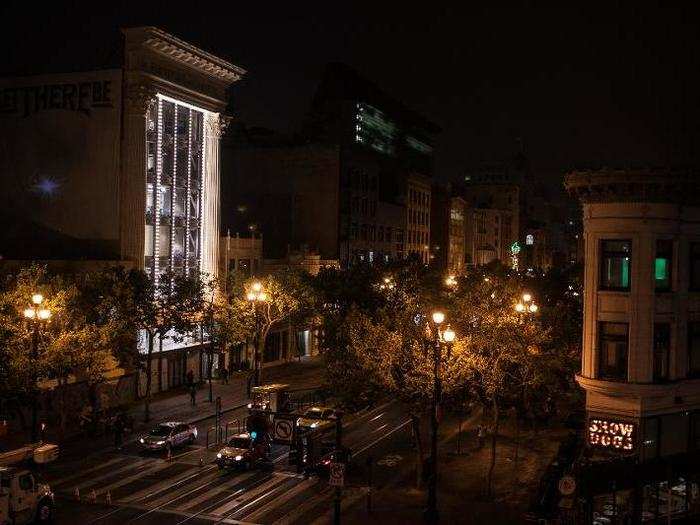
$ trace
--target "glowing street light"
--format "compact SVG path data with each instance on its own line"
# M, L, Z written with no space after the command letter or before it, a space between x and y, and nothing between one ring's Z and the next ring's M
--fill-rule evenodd
M24 309L23 314L26 319L32 324L32 338L31 357L34 362L38 359L38 347L40 326L42 321L48 321L51 316L51 311L47 308L41 306L44 301L43 295L39 293L34 293L31 297L31 301L34 306ZM36 442L37 438L37 403L36 394L34 394L32 402L32 417L31 426L32 442ZM37 378L35 373L34 378L34 386L36 386Z
M260 316L258 306L263 304L268 301L268 295L264 290L262 283L256 281L251 284L249 289L246 294L246 300L252 305L255 320L254 365L255 375L254 373L255 386L259 386L261 382L261 366L260 343Z
M445 285L451 288L455 287L457 285L457 281L455 276L453 275L449 275L445 280Z
M436 311L432 313L432 319L435 324L439 325L443 322L445 318L445 314L440 311Z
M447 329L443 332L442 336L445 342L450 343L451 343L455 340L456 334L454 330L448 325Z
M515 306L515 310L518 312L524 312L526 308L524 304L520 303L517 303Z

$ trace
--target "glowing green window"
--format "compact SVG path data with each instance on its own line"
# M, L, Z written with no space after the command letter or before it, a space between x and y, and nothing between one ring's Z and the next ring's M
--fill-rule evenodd
M671 289L671 273L673 250L673 240L657 240L656 245L656 255L654 263L654 271L655 287L656 291L667 291Z

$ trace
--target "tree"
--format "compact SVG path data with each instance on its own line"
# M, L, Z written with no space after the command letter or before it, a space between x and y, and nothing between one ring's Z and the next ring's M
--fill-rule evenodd
M21 402L26 396L34 403L39 393L38 380L55 379L57 383L59 428L62 436L65 432L68 410L65 401L65 391L70 380L85 379L90 389L104 380L106 372L115 366L109 345L98 327L87 320L79 299L80 294L77 286L59 277L49 275L45 266L34 265L21 271L8 281L8 285L0 295L0 315L2 319L2 372L4 377L2 394L5 399L14 398ZM50 310L51 318L43 322L36 341L36 359L31 350L33 343L33 329L23 316L23 310L31 304L31 295L40 292L44 298L41 307Z
M523 290L519 275L496 269L475 271L461 281L455 297L454 311L457 321L457 331L466 347L465 358L466 382L474 397L491 410L493 425L491 437L491 456L487 479L487 495L492 496L493 476L496 459L496 442L502 411L525 400L523 393L537 383L543 363L541 350L548 337L548 332L541 327L535 316L524 322L522 316L513 308L520 300Z
M255 362L256 378L258 378L264 349L270 329L276 324L289 319L294 314L298 311L302 303L302 298L297 296L298 289L291 286L292 279L288 273L292 270L283 270L259 279L251 278L243 281L238 289L240 293L230 298L232 307L235 313L243 322L245 326L252 327L255 338ZM251 300L250 295L254 292L255 300Z

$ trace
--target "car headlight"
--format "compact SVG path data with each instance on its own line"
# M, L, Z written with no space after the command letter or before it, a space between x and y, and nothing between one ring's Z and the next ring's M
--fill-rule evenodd
M244 458L240 455L236 455L238 456L235 456L235 459L236 461L240 461Z
M144 444L145 443L145 439L144 438L140 438L140 440L139 440L141 444Z
M164 445L165 443L165 441L160 441L156 442L156 445Z
M220 459L222 458L222 454L221 453L217 453L216 457L218 458L216 459Z
M247 408L250 408L248 409L252 408L253 404L252 406L252 403L249 403L247 406Z
M311 428L315 428L318 427L318 423L316 422L312 423L310 426Z

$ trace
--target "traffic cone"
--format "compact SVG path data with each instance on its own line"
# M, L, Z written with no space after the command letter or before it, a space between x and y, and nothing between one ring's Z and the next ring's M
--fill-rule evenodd
M90 497L92 502L95 503L97 498L95 490L93 489L91 492Z
M110 491L107 491L106 494L106 502L107 504L111 504L111 495Z
M80 501L80 491L78 487L76 487L74 493L75 499L78 501Z

